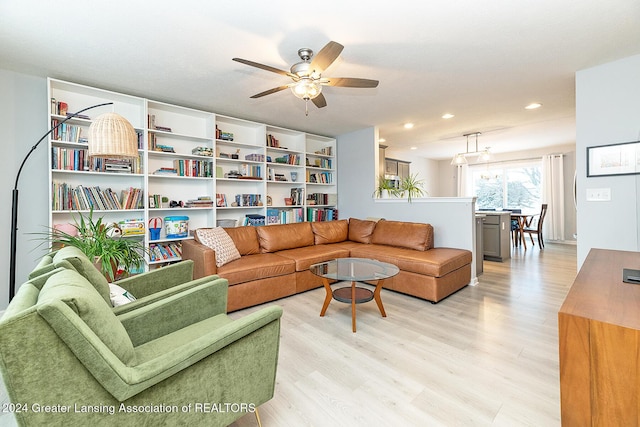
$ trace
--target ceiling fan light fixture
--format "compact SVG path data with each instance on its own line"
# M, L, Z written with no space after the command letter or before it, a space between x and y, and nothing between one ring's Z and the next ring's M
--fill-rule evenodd
M293 94L297 97L306 101L313 99L320 95L322 89L322 85L310 78L303 77L297 82L291 86L291 90Z

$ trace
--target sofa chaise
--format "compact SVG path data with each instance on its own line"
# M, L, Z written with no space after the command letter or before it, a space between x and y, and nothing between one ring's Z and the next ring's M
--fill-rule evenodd
M290 224L225 228L226 235L219 239L219 228L195 230L195 239L183 241L183 258L194 261L194 278L218 275L229 281L228 312L285 297L322 286L322 280L309 271L310 265L337 258L350 257L368 258L390 263L399 267L401 273L384 281L384 288L407 294L436 303L466 286L470 282L472 255L468 250L452 248L435 248L433 229L431 224L383 220L377 221L352 218L326 222L307 222ZM229 247L220 243L229 237L238 254L228 257Z

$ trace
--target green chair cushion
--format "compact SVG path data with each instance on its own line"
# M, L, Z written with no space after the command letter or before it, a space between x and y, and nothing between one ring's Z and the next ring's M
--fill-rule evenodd
M93 264L91 260L79 249L75 247L67 246L57 251L53 257L53 262L54 264L64 260L70 262L78 273L79 273L90 282L110 307L112 306L110 296L108 281L102 274Z
M43 286L38 299L38 304L44 304L56 300L60 300L67 304L87 325L106 346L125 364L131 366L135 364L136 357L133 345L124 327L114 314L109 306L104 304L101 297L93 286L77 272L70 270L63 270L51 276ZM51 325L55 330L66 325ZM46 319L51 322L57 320Z

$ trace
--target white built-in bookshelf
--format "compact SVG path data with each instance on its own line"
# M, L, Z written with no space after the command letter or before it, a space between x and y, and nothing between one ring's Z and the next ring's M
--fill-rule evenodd
M49 78L48 83L49 125L67 118L59 111L60 103L65 103L69 114L92 105L109 102L114 104L85 111L86 117L71 119L49 139L50 189L50 226L55 227L74 222L79 212L87 214L93 205L94 217L102 217L104 221L120 223L132 233L123 238L140 239L149 250L148 266L179 260L180 241L192 238L192 234L167 234L166 223L180 224L188 217L188 230L219 225L272 224L337 219L337 196L336 143L335 139L165 103ZM86 155L86 139L92 118L111 110L123 116L135 127L139 140L139 160L126 162L107 159L88 159ZM162 220L160 235L151 237L148 223L158 218Z

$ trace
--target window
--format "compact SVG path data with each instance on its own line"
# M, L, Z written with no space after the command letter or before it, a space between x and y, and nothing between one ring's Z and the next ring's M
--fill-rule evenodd
M541 184L542 172L542 165L540 160L506 162L493 164L471 165L467 176L470 181L467 188L471 189L472 195L477 197L477 210L488 209L521 209L523 213L534 213L538 211L541 203L542 188Z

